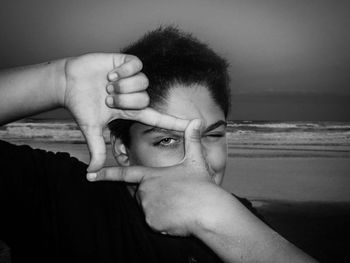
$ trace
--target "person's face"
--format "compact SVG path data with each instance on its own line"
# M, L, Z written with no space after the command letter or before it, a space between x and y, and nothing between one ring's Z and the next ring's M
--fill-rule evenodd
M217 103L213 99L210 95L208 89L202 86L185 87L181 85L173 86L169 93L166 102L156 108L159 111L183 119L201 119L204 127L201 140L204 156L210 168L214 173L214 179L217 184L221 184L225 170L227 154L226 129L226 123L224 113ZM180 162L184 157L184 133L157 128L139 123L136 123L131 126L130 131L131 144L126 150L128 158L127 165L139 165L151 167L161 167L174 165Z

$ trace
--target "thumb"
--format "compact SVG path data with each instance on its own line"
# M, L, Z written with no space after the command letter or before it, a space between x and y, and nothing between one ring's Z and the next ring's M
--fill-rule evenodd
M185 158L187 159L198 160L199 156L203 157L202 153L201 136L201 131L202 121L199 119L195 119L190 122L185 131L185 136L184 134L185 140Z
M95 128L90 128L86 130L82 129L82 131L84 135L87 142L88 147L90 154L90 161L89 165L87 169L88 172L95 172L99 170L103 167L106 157L106 147L101 127L97 127Z

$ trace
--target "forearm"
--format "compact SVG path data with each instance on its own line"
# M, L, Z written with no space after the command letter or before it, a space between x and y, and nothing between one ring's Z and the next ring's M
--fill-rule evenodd
M65 64L66 60L64 59L50 62L0 71L0 125L5 124L28 116L59 107L62 105L65 85Z
M289 262L293 263L302 262L317 262L302 251L286 240L256 217L237 200L232 197L232 201L230 205L225 207L225 213L220 214L220 219L216 215L215 220L206 221L202 226L201 231L198 232L197 237L205 243L225 262Z

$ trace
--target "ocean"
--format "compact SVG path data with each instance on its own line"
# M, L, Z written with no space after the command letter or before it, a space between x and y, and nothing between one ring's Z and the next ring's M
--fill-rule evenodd
M350 202L350 150L350 122L281 122L259 121L229 121L227 130L228 154L227 170L223 184L226 189L252 199L271 199L301 201L333 201ZM34 147L55 151L65 151L85 162L89 162L89 154L83 136L75 123L70 121L35 120L24 120L9 124L0 128L0 138L18 144L28 144ZM106 165L113 165L114 161L112 155L108 154ZM104 136L109 148L109 132L105 129Z

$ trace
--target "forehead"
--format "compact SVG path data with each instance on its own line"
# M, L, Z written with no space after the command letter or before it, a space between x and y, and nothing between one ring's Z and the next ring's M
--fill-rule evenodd
M159 104L154 106L159 112L183 119L201 119L206 127L221 120L225 120L224 112L214 100L209 91L205 86L197 85L189 86L179 85L175 85L170 88L166 100ZM131 137L136 138L140 137L143 132L151 127L151 126L136 122L136 123L131 126L130 131Z
M165 102L160 105L156 106L156 109L161 112L180 118L185 119L193 119L198 118L203 120L206 124L210 124L220 120L226 119L222 110L219 105L215 102L211 95L209 91L205 86L199 85L184 86L179 84L180 85L175 85L169 89L169 92Z

